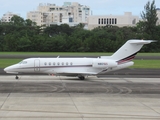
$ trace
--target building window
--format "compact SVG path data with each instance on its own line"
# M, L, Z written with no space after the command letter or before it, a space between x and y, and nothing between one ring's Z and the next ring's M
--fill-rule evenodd
M101 24L103 24L103 17L101 20Z
M98 21L98 24L100 24L100 18Z
M114 19L112 17L112 24L114 24Z
M111 24L111 17L109 20L109 24Z
M106 17L104 20L104 24L106 24Z
M117 24L117 18L115 18L115 24Z
M108 17L107 19L107 25L109 22Z
M73 22L73 18L69 18L69 22Z

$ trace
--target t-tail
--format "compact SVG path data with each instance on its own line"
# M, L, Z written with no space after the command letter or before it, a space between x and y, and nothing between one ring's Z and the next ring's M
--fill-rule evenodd
M148 44L152 42L156 42L153 40L128 40L125 44L116 51L113 55L106 58L106 59L108 58L116 62L117 64L117 66L115 67L110 68L112 69L107 69L107 72L118 70L126 68L131 66L135 63L132 60L134 59L136 55L140 50L143 46L144 44ZM104 56L103 58L105 58Z
M148 44L152 42L154 42L154 40L129 40L121 47L111 56L110 57L111 59L116 60L118 64L119 64L123 63L128 62L134 59L135 56L140 50L143 46L144 44Z

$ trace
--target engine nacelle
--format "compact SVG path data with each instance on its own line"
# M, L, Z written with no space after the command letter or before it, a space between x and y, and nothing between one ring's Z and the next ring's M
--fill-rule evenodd
M117 62L114 61L109 59L94 59L93 62L92 67L97 68L112 68L117 66Z

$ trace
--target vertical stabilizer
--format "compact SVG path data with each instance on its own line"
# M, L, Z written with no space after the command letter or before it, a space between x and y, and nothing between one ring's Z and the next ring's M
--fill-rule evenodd
M119 62L132 60L135 56L140 50L143 46L144 44L148 44L155 41L151 40L128 40L125 44L116 51L111 57L111 59L113 59Z

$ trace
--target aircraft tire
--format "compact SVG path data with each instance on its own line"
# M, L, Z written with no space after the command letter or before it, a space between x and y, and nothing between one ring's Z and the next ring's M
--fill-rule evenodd
M80 76L79 78L80 80L84 80L86 78L84 76Z

